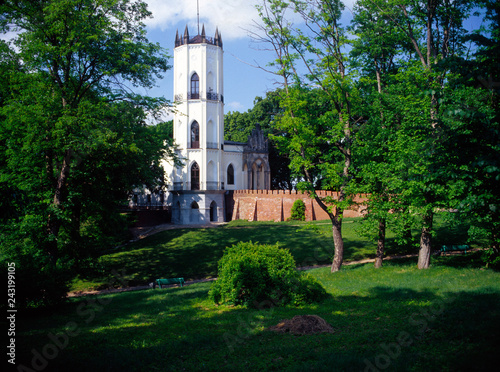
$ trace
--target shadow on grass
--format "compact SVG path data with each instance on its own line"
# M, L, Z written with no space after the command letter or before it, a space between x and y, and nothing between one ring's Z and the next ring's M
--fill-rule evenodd
M484 268L486 263L481 259L482 251L477 251L475 252L471 252L466 254L462 253L455 254L449 255L438 255L433 258L433 261L443 266L447 266L457 268L467 268L471 269L476 268Z
M279 244L290 251L298 266L326 265L332 262L334 248L331 233L331 225L327 222L318 222L309 229L307 224L293 223L251 223L237 221L226 226L208 229L198 228L187 228L167 230L115 250L100 258L100 272L87 271L81 274L82 282L75 284L75 288L100 288L105 287L113 270L125 271L129 286L147 284L158 278L183 277L187 280L217 276L217 262L222 256L225 248L241 241L246 242L250 241L263 244ZM359 219L349 221L343 230L344 238L344 261L346 262L375 257L376 244L359 236L356 229ZM394 237L388 237L386 254L393 255L417 253L419 248L398 246ZM439 239L448 240L447 236L456 236L456 231L447 232L446 228L440 228ZM454 263L450 259L450 265Z
M217 275L217 263L222 256L225 248L233 245L241 241L250 241L263 244L278 244L283 248L289 249L299 266L327 263L331 260L332 247L330 240L326 244L321 236L312 232L303 232L297 233L297 226L282 224L258 225L254 227L237 228L187 229L178 229L164 231L122 248L118 251L101 257L100 262L103 268L101 273L94 273L90 272L82 279L98 282L106 282L112 270L125 271L129 285L143 285L158 278L175 277L183 277L187 280L213 277Z
M487 370L496 365L496 353L500 340L500 293L498 288L486 288L464 291L447 290L439 294L429 289L418 290L379 285L369 289L368 296L350 295L332 297L322 303L299 308L291 307L256 310L224 306L217 307L205 300L210 285L206 283L187 287L119 294L102 297L104 304L83 299L74 302L72 311L62 310L51 316L60 324L37 318L26 319L22 336L24 347L19 347L19 361L32 369L31 349L39 350L43 358L43 347L52 340L46 336L68 331L67 322L77 323L78 336L68 338L67 346L57 352L56 357L46 361L49 370L96 371L138 371L153 370L176 371L259 371L268 370L297 371L306 369L318 371L375 369L403 371L412 370ZM296 336L288 334L278 334L265 329L283 320L305 314L315 314L325 319L337 331L332 334ZM92 309L95 315L88 323Z

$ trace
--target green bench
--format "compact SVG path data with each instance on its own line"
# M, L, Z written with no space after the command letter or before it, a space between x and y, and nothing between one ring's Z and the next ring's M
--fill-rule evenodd
M184 278L172 278L168 279L156 279L156 283L160 289L164 287L161 286L165 286L175 284L180 284L181 288L182 287L185 281L184 282Z
M470 246L468 245L442 245L440 250L441 252L441 254L449 252L457 251L461 251L465 252L466 255L468 249L469 250L470 250Z

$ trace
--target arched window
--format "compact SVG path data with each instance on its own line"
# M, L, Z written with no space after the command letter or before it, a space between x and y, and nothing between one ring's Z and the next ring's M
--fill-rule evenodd
M194 73L191 78L191 99L199 99L199 78L198 74Z
M198 148L200 147L199 138L199 124L195 121L194 121L191 126L191 148Z
M191 170L191 190L200 190L200 170L199 166L196 162L192 165Z
M230 164L227 169L227 181L228 185L234 185L234 168L232 164Z

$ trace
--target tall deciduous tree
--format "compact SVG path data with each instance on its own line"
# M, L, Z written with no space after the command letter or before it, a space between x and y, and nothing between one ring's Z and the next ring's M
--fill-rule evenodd
M460 185L454 197L459 218L469 222L471 226L470 232L473 237L486 239L489 246L484 258L487 264L500 265L500 109L500 5L497 1L485 0L477 2L482 6L486 23L484 30L477 30L468 37L477 47L472 61L458 60L456 64L460 75L453 81L452 92L446 102L446 109L444 117L450 129L444 134L448 137L446 143L448 152L454 154L452 159L455 166L450 172Z
M421 68L421 73L426 78L413 80L420 84L418 88L421 93L426 93L428 101L427 113L419 118L425 118L426 123L422 122L422 130L426 133L425 138L421 138L422 131L412 128L416 140L422 139L426 145L426 151L420 154L421 158L419 176L413 175L408 181L407 186L411 193L407 192L408 200L414 211L422 216L422 224L418 264L418 268L428 268L430 263L433 217L436 209L445 196L440 192L444 190L440 185L443 181L443 159L439 147L441 143L441 123L442 108L439 102L444 93L450 72L450 62L462 54L464 47L464 35L463 22L468 17L473 4L467 1L456 1L438 0L416 1L412 0L396 1L389 0L377 3L379 14L405 35L407 42L412 44L414 60ZM409 77L414 73L417 67L413 64ZM411 131L406 133L411 138ZM422 162L424 158L428 158L426 162Z
M7 54L17 62L17 69L4 66L8 90L2 100L2 141L6 149L3 158L2 180L14 191L15 199L21 195L30 202L18 211L17 219L8 222L3 227L13 233L25 230L27 239L17 242L19 253L28 246L42 251L48 266L60 267L62 257L71 260L78 259L77 251L82 248L81 243L103 235L102 229L114 214L118 202L123 200L134 185L158 183L163 177L159 163L161 157L170 154L167 143L150 137L145 123L147 114L157 114L165 104L165 100L139 96L133 93L133 87L151 87L156 77L168 69L167 56L159 46L146 40L143 20L151 15L142 0L6 0L0 7L5 32L11 29L18 31L13 41L15 47Z
M360 75L359 84L365 106L363 113L365 119L356 137L355 150L359 153L355 160L355 165L357 182L356 189L369 195L366 205L368 212L365 216L365 221L369 225L376 223L378 229L375 268L381 267L385 249L385 239L388 220L394 220L395 213L400 207L394 197L396 191L391 189L391 182L394 172L389 161L389 144L393 126L391 122L392 115L387 110L387 91L389 86L395 83L394 75L403 67L404 57L408 55L408 51L411 47L404 34L381 14L381 8L385 9L387 5L384 0L361 0L356 2L354 9L354 16L349 30L357 36L350 41L352 48L349 54L352 66L358 70Z
M357 94L352 80L346 68L346 57L344 52L345 32L339 21L343 6L340 1L292 0L288 1L268 0L259 8L263 24L261 30L261 41L270 43L276 52L275 73L283 79L285 94L283 100L284 114L277 126L286 134L277 138L281 142L282 150L290 155L292 171L304 178L303 187L309 191L319 204L328 214L332 223L332 232L335 249L331 272L340 270L343 260L344 247L341 230L344 210L350 201L347 188L351 175L352 156L351 149L353 128L357 121L355 113ZM318 179L321 179L322 188L338 190L339 196L338 200L321 198L314 192ZM302 29L294 26L286 16L286 11L293 11L300 16L304 26ZM323 104L320 108L316 99Z

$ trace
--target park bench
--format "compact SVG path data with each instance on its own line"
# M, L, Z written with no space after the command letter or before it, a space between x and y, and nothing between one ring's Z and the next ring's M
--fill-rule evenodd
M441 252L441 254L449 252L458 251L462 251L466 254L468 249L469 250L470 250L470 246L468 245L442 245L440 250Z
M160 289L164 287L161 286L165 286L173 284L180 284L181 288L182 287L185 281L184 282L184 278L171 278L167 279L156 279L156 283Z

